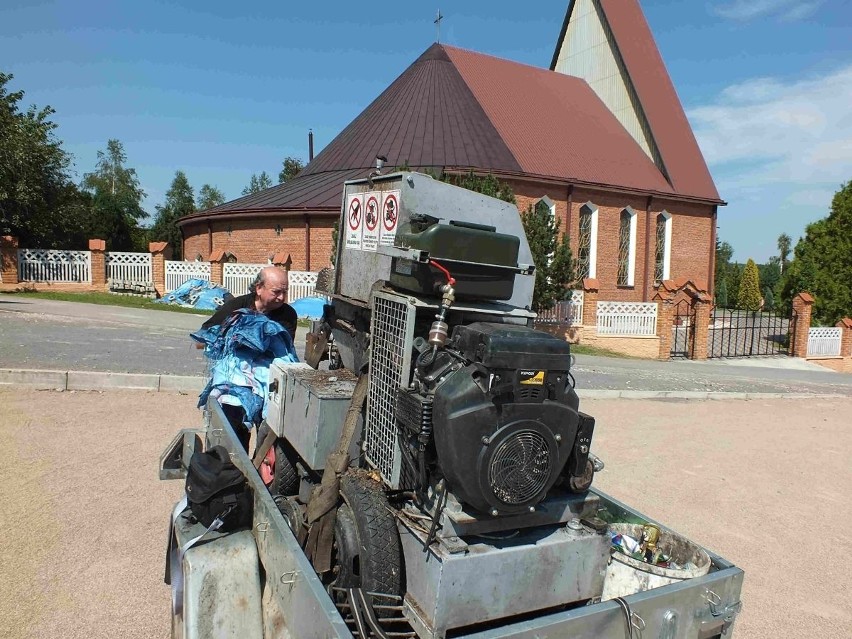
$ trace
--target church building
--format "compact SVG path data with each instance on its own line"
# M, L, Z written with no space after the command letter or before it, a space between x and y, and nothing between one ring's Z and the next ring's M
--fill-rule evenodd
M214 253L228 252L241 262L265 263L276 254L290 254L293 270L316 271L330 264L332 228L340 213L343 181L366 176L374 166L376 156L386 156L388 166L452 173L492 174L513 187L520 212L531 206L547 206L569 237L583 287L597 289L599 298L615 301L651 301L661 280L690 279L697 288L711 294L717 206L723 205L637 0L573 0L569 4L549 70L446 45L434 43L307 165L297 177L285 183L182 218L185 257L206 260Z

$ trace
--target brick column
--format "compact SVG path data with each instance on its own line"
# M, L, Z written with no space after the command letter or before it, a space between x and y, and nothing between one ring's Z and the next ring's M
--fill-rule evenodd
M835 326L843 329L842 331L841 356L846 357L852 357L852 318L846 317L837 322Z
M11 236L0 236L0 279L5 284L18 284L18 258L17 254L18 248L18 238Z
M708 351L708 338L711 309L711 305L708 300L695 300L694 307L695 312L694 315L693 340L690 346L692 350L690 354L690 359L699 360L703 360L707 359Z
M674 318L674 311L675 307L671 300L658 300L657 325L657 335L659 339L659 349L658 358L662 360L667 360L671 358L672 336L672 329Z
M172 255L172 247L166 242L151 242L149 245L149 250L152 255L152 283L158 297L162 297L165 292L165 261L171 259Z
M807 357L807 346L809 330L811 323L811 315L814 299L808 292L801 292L793 298L792 304L795 321L795 327L791 342L790 355L803 358Z
M105 240L99 239L90 239L88 242L89 251L91 252L91 283L92 287L100 290L105 290L107 282L106 271L106 258L105 260L106 245Z
M597 279L585 278L583 282L584 295L582 324L584 327L597 328L597 307L599 283Z
M223 286L223 264L229 261L230 254L221 248L212 252L209 257L211 269L210 281L220 286Z

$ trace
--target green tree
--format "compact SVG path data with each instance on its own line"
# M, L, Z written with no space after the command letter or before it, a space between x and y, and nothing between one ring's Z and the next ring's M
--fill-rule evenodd
M501 182L492 174L480 176L470 172L468 174L462 175L449 174L443 173L438 178L445 182L492 197L515 204L516 199L512 189L508 184Z
M729 243L721 241L717 236L716 243L716 249L714 275L714 290L718 290L723 281L729 280L731 265L731 259L733 255L733 249ZM730 292L730 281L728 281L728 289Z
M222 191L216 187L205 183L199 190L197 201L197 209L203 211L220 205L225 202L225 197Z
M532 304L534 310L538 312L550 309L558 302L568 298L572 292L569 287L574 281L574 263L567 234L560 236L560 222L553 215L549 206L542 200L537 203L535 207L530 206L521 217L535 266L535 285Z
M121 142L116 139L109 139L105 151L98 151L96 171L84 175L82 186L92 197L92 211L88 226L90 236L106 239L111 250L147 250L147 246L141 247L134 244L134 237L139 237L135 230L140 222L148 216L141 205L144 194L135 170L126 166L127 157Z
M339 235L339 224L340 220L336 219L332 230L331 243L331 249L330 262L332 266L336 266L336 259L337 247Z
M166 241L172 246L174 258L178 260L182 259L182 236L178 222L181 217L191 214L195 211L195 207L193 191L184 172L178 169L166 195L165 203L161 206L157 206L157 213L155 221L151 229L151 236L154 241Z
M300 171L304 168L304 164L300 159L288 156L283 161L283 165L278 177L279 183L283 183L297 176Z
M764 302L763 308L768 311L772 311L775 305L774 302L774 296L771 287L765 285L764 290L763 298Z
M828 216L807 226L805 237L798 242L793 252L794 257L785 271L782 296L784 304L789 307L793 296L802 291L807 291L814 295L813 317L819 324L832 325L844 316L852 316L852 217L852 181L848 181L835 193Z
M271 179L267 173L264 171L259 175L252 174L249 185L242 190L242 195L248 195L259 192L271 187L272 183Z
M790 236L783 232L777 239L777 247L779 251L779 268L781 273L782 273L788 262L791 246L791 240Z
M762 264L758 265L759 277L761 283L764 289L768 288L774 291L781 279L781 271L780 260L778 256L771 256L766 264Z
M739 287L737 299L737 304L739 308L755 311L759 310L761 306L761 299L759 273L755 263L750 257L745 266Z
M25 112L19 109L24 96L24 91L10 92L8 86L13 79L13 75L0 72L0 234L10 234L19 238L21 246L32 248L60 248L81 249L86 247L85 221L88 215L89 200L73 183L68 174L71 158L55 135L57 125L49 119L56 112L49 106L39 109L31 105Z
M723 278L720 283L716 289L715 288L716 306L722 308L727 308L728 304L728 298L727 281Z

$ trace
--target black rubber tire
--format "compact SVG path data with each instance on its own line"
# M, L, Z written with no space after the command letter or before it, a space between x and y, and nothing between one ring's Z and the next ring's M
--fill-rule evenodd
M345 474L340 481L340 491L344 501L338 509L335 526L335 577L333 585L337 587L360 587L369 592L402 595L404 591L404 583L401 545L396 522L380 484L360 472Z
M273 479L269 487L270 493L274 496L278 495L289 496L298 495L300 479L296 466L298 455L286 439L278 438L274 444L275 460L273 472Z

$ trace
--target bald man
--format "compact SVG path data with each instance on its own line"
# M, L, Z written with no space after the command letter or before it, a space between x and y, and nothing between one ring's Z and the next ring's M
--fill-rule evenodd
M248 294L232 298L224 303L209 319L202 324L202 329L222 324L235 310L246 308L263 314L282 325L294 341L297 324L297 312L286 302L288 290L288 275L286 271L275 266L267 266L260 271Z

